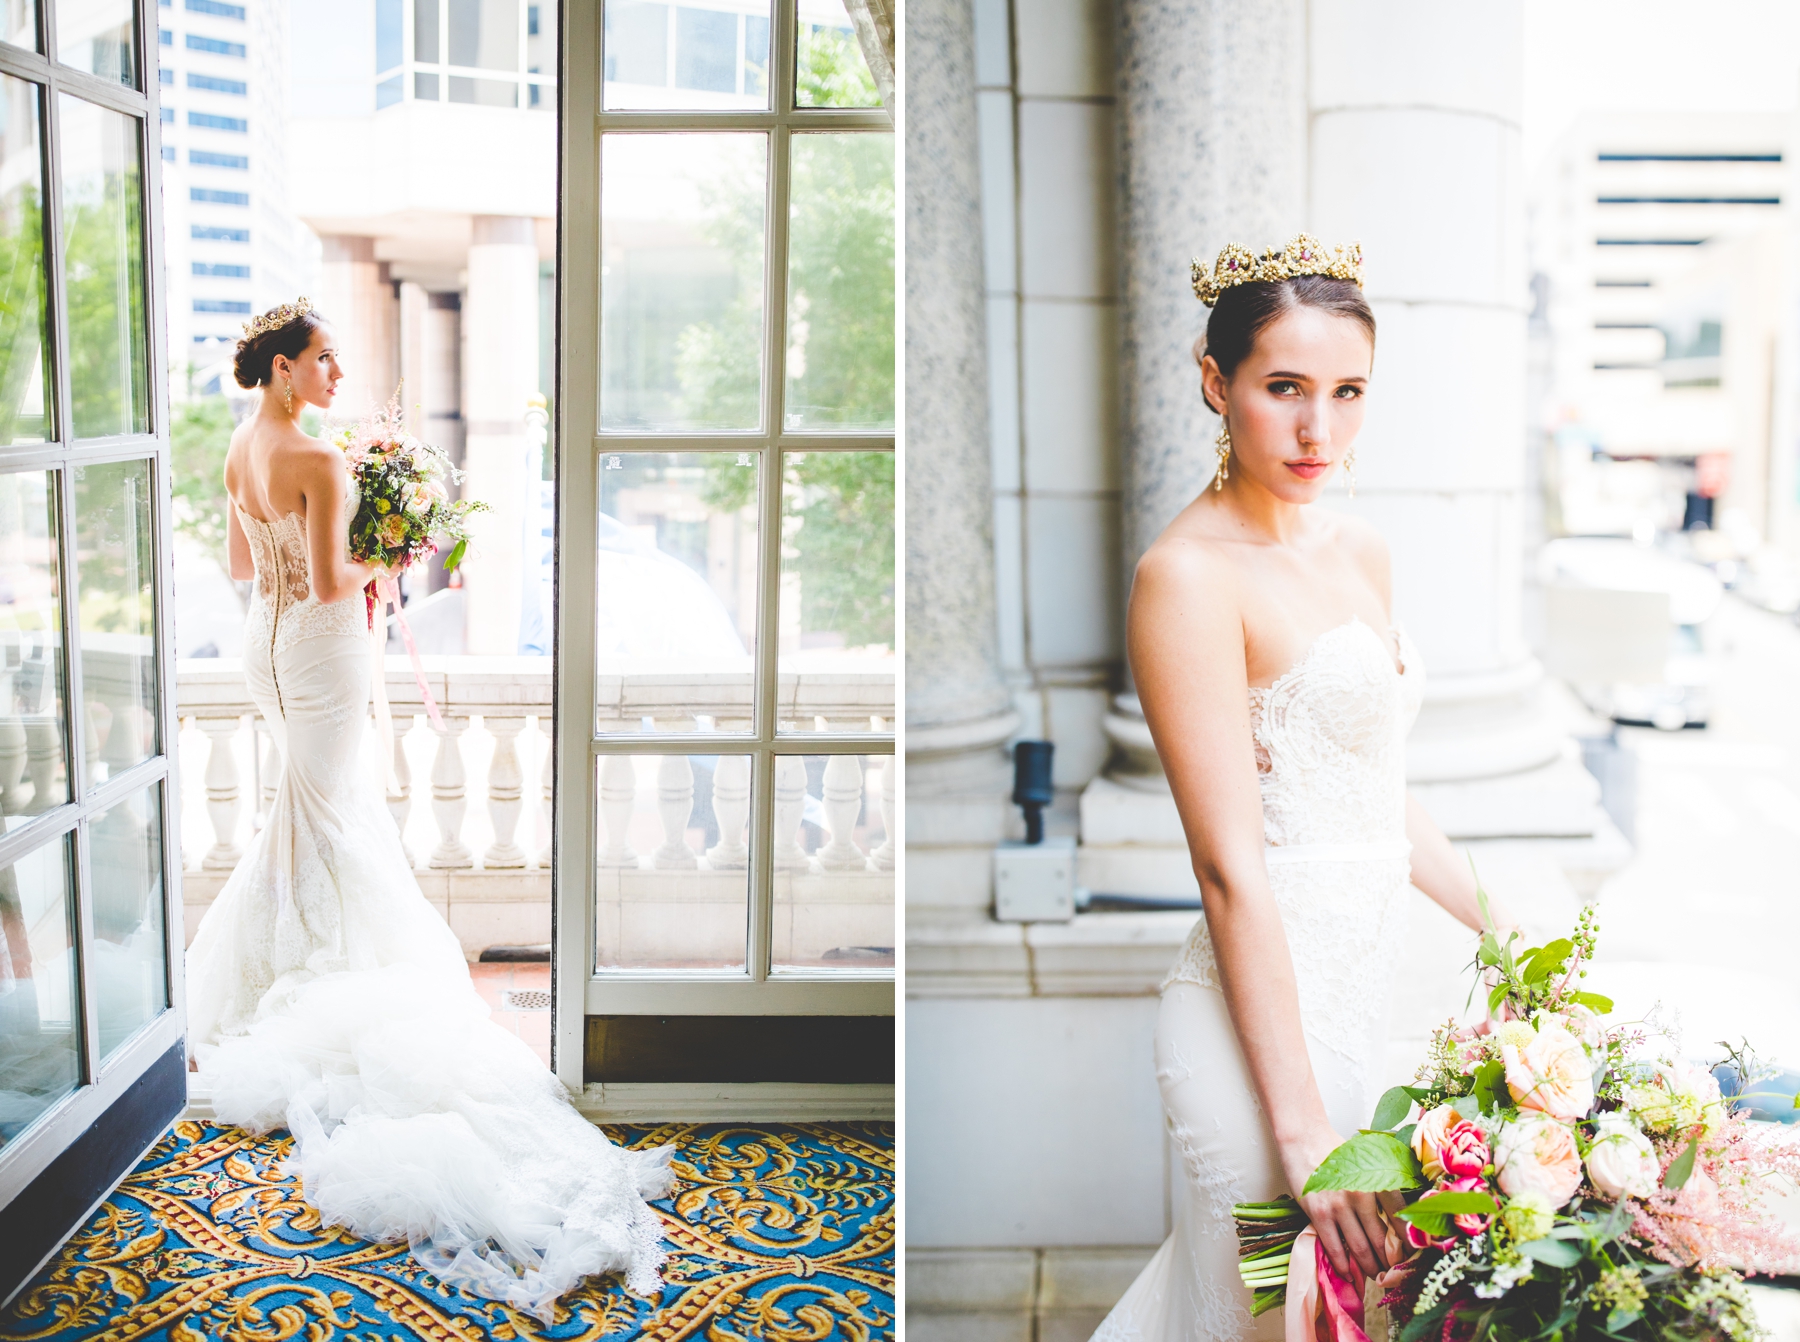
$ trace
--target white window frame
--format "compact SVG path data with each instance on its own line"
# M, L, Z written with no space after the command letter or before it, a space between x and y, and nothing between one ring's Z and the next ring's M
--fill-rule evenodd
M892 1016L896 971L775 971L772 965L774 765L779 755L851 754L896 757L891 721L887 733L780 732L777 721L782 452L895 451L895 433L797 433L785 429L788 242L789 148L795 130L894 132L887 110L794 108L797 19L794 0L776 0L771 18L770 106L760 111L606 111L602 104L604 60L603 0L565 0L561 17L561 211L559 216L556 759L554 862L554 1066L561 1080L578 1093L583 1085L585 1018L591 1015ZM600 148L604 131L764 131L769 145L763 336L764 424L760 431L703 435L600 432ZM595 730L595 545L599 457L606 452L750 452L759 463L758 582L754 730L748 737L666 733L599 736ZM596 775L602 756L721 753L752 756L747 972L732 976L711 972L595 972Z

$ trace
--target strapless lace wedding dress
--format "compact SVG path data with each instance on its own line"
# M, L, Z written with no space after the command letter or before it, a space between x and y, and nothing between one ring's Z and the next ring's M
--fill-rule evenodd
M267 822L207 912L185 960L190 1040L220 1121L259 1131L288 1127L307 1196L325 1220L371 1240L409 1240L421 1265L441 1279L549 1319L552 1301L590 1274L620 1272L640 1294L656 1290L662 1253L659 1222L644 1200L667 1192L669 1148L643 1153L621 1150L575 1111L561 1085L523 1041L493 1023L473 986L458 941L417 885L362 750L374 655L363 599L321 604L311 593L303 521L297 513L267 524L240 512L257 570L246 626L244 672L281 755L282 767Z
M1370 626L1355 620L1322 634L1295 666L1269 687L1250 690L1251 721L1262 795L1268 872L1292 959L1308 1053L1332 1124L1345 1137L1369 1120L1386 1032L1385 1004L1404 934L1410 867L1405 827L1404 739L1418 711L1424 679L1416 651L1401 632L1391 648ZM1155 1042L1155 1062L1172 1146L1179 1158L1171 1234L1095 1334L1095 1342L1275 1342L1283 1336L1280 1310L1250 1319L1250 1294L1238 1278L1233 1203L1271 1199L1289 1190L1224 1001L1205 918L1197 922L1164 984Z

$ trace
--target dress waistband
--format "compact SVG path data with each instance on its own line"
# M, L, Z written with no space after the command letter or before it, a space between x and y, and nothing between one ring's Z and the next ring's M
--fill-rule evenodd
M1270 846L1265 848L1265 862L1271 866L1307 862L1345 862L1400 859L1409 858L1412 845L1406 838L1358 843L1326 843Z

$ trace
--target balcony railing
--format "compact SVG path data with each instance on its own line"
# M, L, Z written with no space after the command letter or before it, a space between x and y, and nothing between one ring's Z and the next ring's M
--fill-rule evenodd
M442 732L430 724L408 659L390 656L385 673L394 722L395 760L386 800L423 890L444 915L471 958L489 946L542 944L550 941L551 663L548 658L425 657L425 677L444 720ZM718 736L697 736L693 755L607 756L598 761L597 963L630 967L723 967L743 962L751 778L747 758ZM863 969L893 962L894 798L891 756L783 756L775 773L776 964ZM189 939L272 805L280 761L235 659L192 659L178 663L185 912ZM684 723L726 732L749 724L749 676L603 675L597 688L599 724L607 732L680 731ZM833 733L884 728L893 711L893 677L863 671L783 676L778 711L783 721Z

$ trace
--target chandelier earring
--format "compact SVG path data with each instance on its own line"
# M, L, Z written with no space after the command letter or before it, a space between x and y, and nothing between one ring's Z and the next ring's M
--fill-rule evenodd
M293 412L293 399L291 381L284 383L284 401L287 414L292 418Z
M1217 464L1213 485L1215 492L1221 490L1228 477L1228 470L1231 451L1231 440L1227 423L1222 419L1220 429L1215 439Z
M1344 458L1344 465L1348 496L1353 499L1355 495L1355 449L1352 447Z

